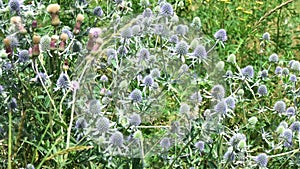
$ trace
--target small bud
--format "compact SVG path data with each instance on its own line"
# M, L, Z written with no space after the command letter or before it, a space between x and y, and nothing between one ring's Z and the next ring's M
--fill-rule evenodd
M236 63L236 56L234 54L230 54L227 59L227 62L235 64L233 63Z
M257 117L253 116L255 117L252 117L248 119L248 123L251 125L255 125L258 121Z

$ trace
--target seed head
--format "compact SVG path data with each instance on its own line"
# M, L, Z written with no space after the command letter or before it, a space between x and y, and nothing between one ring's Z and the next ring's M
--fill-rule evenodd
M47 6L47 12L51 13L55 13L54 14L58 12L60 9L60 5L56 4L51 4Z
M298 61L294 61L291 66L291 69L295 71L300 71L300 62Z
M275 111L279 113L282 113L286 111L286 106L285 102L281 101L277 101L274 106Z

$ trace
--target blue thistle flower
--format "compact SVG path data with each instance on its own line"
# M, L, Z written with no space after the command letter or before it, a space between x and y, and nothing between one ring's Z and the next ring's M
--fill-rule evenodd
M175 48L175 52L180 55L186 55L188 52L188 44L184 41L180 41L182 42L177 43Z
M223 157L226 161L234 161L235 159L235 153L231 151L226 151L226 152Z
M263 78L267 78L268 76L268 70L264 70L262 71L260 76Z
M10 0L8 3L9 7L11 11L14 11L18 13L20 12L21 6L22 4L20 0Z
M223 115L227 113L227 105L225 101L219 101L215 107L214 110L218 113L219 113Z
M268 156L264 153L263 153L259 154L259 155L255 157L255 160L258 165L258 166L262 167L266 167L268 162Z
M242 72L243 76L250 78L253 78L254 76L254 71L253 66L250 65L246 66L246 67L242 69Z
M143 84L146 86L152 86L154 82L153 77L152 79L151 75L146 75L148 76L145 76L143 80Z
M141 124L141 118L139 114L132 114L129 118L129 122L131 125L138 126Z
M123 144L124 138L122 133L118 131L114 133L113 133L110 138L110 144L116 147L121 147Z
M292 140L293 134L291 129L285 129L282 135L283 138L288 142L292 142Z
M186 114L190 112L190 106L189 105L185 103L181 103L179 112L182 114Z
M257 91L260 96L266 96L268 94L268 90L266 86L267 85L261 85L258 87L258 91Z
M180 24L180 26L179 24L176 28L176 33L181 35L185 35L188 31L188 27L185 25Z
M194 56L198 58L205 59L207 58L207 52L204 46L200 45L196 45L198 46L194 49L193 56Z
M138 57L139 55L139 60L148 60L150 55L150 53L146 48L142 48L139 52Z
M18 55L19 61L21 62L25 62L29 61L29 54L28 50L21 50Z
M105 133L109 130L110 120L105 117L100 117L96 122L96 126L97 132L101 133L99 134Z
M173 16L174 13L172 5L169 3L165 3L161 6L160 11L160 13L161 15L166 17L169 16Z
M177 44L175 43L178 43L179 39L177 35L173 35L169 38L169 42Z
M165 137L166 138L163 138L160 142L160 146L164 149L168 150L171 146L171 142L170 139Z
M298 132L299 134L300 130L300 122L298 121L296 121L292 123L290 127L292 131Z
M30 164L27 164L26 167L26 169L35 169L34 165Z
M289 76L291 77L288 79L292 82L296 82L297 81L297 77L293 74Z
M131 27L129 27L125 29L121 32L121 36L126 39L127 39L131 38L133 34L132 31Z
M225 29L221 29L217 31L214 35L215 39L219 40L223 42L227 40L227 34Z
M150 73L153 78L159 78L160 76L160 72L158 68L155 68L151 70Z
M58 79L56 84L58 88L67 89L70 85L68 76L64 73L62 73Z
M282 113L286 111L286 106L285 102L281 101L277 101L274 106L275 111L279 113Z
M129 97L132 101L137 102L141 102L142 100L142 93L139 89L135 89L130 93Z
M99 100L93 99L94 100L90 100L89 103L89 112L93 114L100 114L101 112L101 105Z
M289 107L286 111L287 115L290 116L294 116L295 114L295 108L293 107Z
M98 17L102 17L103 13L103 11L101 7L99 6L98 6L94 8L93 13L94 15Z
M202 101L202 97L200 93L201 92L197 92L193 93L190 97L190 100L194 103L201 103Z
M86 128L88 124L87 125L87 121L83 118L78 118L80 119L77 119L75 126L76 129L82 129Z
M150 8L146 8L143 12L143 17L151 17L152 15L152 10Z
M221 85L215 85L212 89L211 94L214 98L220 100L225 97L225 90L223 86Z
M262 35L262 39L268 41L270 40L270 34L267 32L266 32Z
M11 100L10 105L11 110L12 109L16 109L18 106L16 98L13 97Z
M199 141L195 143L195 147L201 152L204 150L205 143L203 141Z
M235 99L232 97L230 96L226 98L225 101L227 105L230 109L234 109L235 107Z
M275 74L278 75L280 75L282 72L282 68L279 66L277 66L275 70Z
M274 62L274 63L278 62L279 59L277 54L274 53L270 55L269 58L269 62Z

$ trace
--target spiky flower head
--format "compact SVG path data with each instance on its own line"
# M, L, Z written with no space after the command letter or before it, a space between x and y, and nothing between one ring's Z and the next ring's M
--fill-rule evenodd
M26 167L26 169L35 169L34 165L30 164L27 164Z
M281 75L282 73L282 68L279 66L277 66L275 70L275 74L277 75Z
M152 86L154 82L154 81L151 75L146 75L148 76L145 76L143 80L143 84L146 86Z
M121 147L123 145L124 137L123 139L123 134L121 132L117 131L118 132L113 133L110 138L110 144L116 147Z
M142 93L139 89L135 89L130 93L129 97L132 101L137 102L141 102L142 100Z
M284 101L277 101L274 106L275 111L279 113L282 113L286 111L286 105Z
M164 137L166 138L163 138L160 142L161 149L162 148L167 150L171 147L171 143L170 138Z
M279 59L277 54L275 53L274 53L270 55L269 58L269 62L276 62L274 63L278 62Z
M194 103L201 103L202 101L202 97L200 93L201 92L197 92L193 93L190 97L190 100Z
M66 89L70 86L69 79L67 75L68 74L62 73L59 77L56 84L58 88Z
M245 135L240 133L237 133L235 134L231 137L229 142L231 146L236 147L239 143L241 140L246 140L246 136Z
M217 31L214 35L214 37L218 40L222 41L223 42L227 40L227 34L225 29L221 29Z
M289 69L287 68L283 68L282 71L282 75L287 76L289 73Z
M83 129L87 127L88 126L87 122L84 118L80 118L78 119L77 120L75 126L76 129Z
M152 15L152 10L150 8L146 8L143 13L143 17L151 17Z
M230 109L234 109L235 107L235 99L232 97L230 96L226 98L225 101L227 105Z
M8 3L10 10L13 11L18 12L16 13L20 12L21 7L23 0L10 0Z
M207 52L204 46L202 45L197 45L195 49L194 48L193 56L194 56L201 59L206 59L207 57Z
M203 141L199 141L195 143L195 147L201 152L204 150L205 143Z
M101 133L99 134L105 133L109 130L110 124L110 122L108 118L104 117L100 117L96 122L96 126L97 132Z
M94 8L93 13L96 17L102 17L103 13L103 11L101 7L99 6L98 6Z
M174 43L178 43L179 39L177 35L173 35L169 38L169 42Z
M185 25L181 24L177 26L176 29L176 33L180 35L185 35L188 31L188 27Z
M263 153L259 154L259 155L255 157L255 160L258 166L262 167L266 167L268 162L268 158L267 154Z
M101 105L99 100L93 99L94 100L90 100L89 103L89 112L93 114L97 114L101 113Z
M177 54L182 55L186 55L188 52L188 44L184 41L180 41L180 42L176 44L175 51Z
M291 77L288 79L292 82L296 82L297 81L297 77L293 74L289 76Z
M42 37L40 41L41 49L43 51L45 51L50 50L50 46L51 38L47 35L46 35Z
M150 53L146 48L142 48L139 52L138 54L139 60L148 60L150 55Z
M129 28L125 28L122 32L121 30L121 34L122 38L128 39L132 37L133 33L131 27L127 27Z
M150 71L150 75L154 78L159 78L160 76L160 70L157 68L155 68Z
M268 76L268 70L264 70L260 72L262 73L259 75L263 78L267 78Z
M286 112L288 116L292 116L295 115L295 108L294 107L291 107L287 108Z
M290 127L292 131L298 132L299 134L300 130L300 122L298 121L296 121L292 123Z
M27 62L29 59L29 54L28 50L21 50L18 55L19 61L22 62Z
M257 91L260 96L265 96L269 93L268 92L266 85L261 85L258 87L258 91Z
M141 124L141 118L139 114L132 114L129 118L129 122L131 125L138 126Z
M165 3L161 5L160 9L160 13L161 15L166 17L169 16L173 16L174 13L172 5L169 3Z
M134 36L142 34L141 33L141 27L138 25L133 25L132 28L132 33Z
M235 153L232 151L226 151L223 157L226 161L234 161L235 159Z
M214 98L220 100L225 97L225 90L223 86L221 85L215 85L212 89L211 94Z
M222 115L223 115L227 113L227 107L228 107L225 101L219 101L216 105L214 109L216 112L221 114Z
M292 140L293 134L291 129L288 128L284 130L282 134L282 137L288 142L292 142Z
M291 69L295 71L300 71L300 62L298 61L293 61L291 65Z
M270 34L267 32L266 32L262 35L262 39L268 41L270 40Z
M242 69L242 72L243 76L250 78L253 78L254 76L254 71L253 66L250 65L246 66L246 67Z

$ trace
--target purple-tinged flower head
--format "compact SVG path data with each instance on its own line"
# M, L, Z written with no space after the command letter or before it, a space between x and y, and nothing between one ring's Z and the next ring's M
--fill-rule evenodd
M193 93L190 97L190 100L194 103L201 103L202 101L202 97L200 93L201 92L197 92Z
M228 109L226 102L224 101L219 101L216 105L214 109L216 112L221 114L222 115L227 114L227 107Z
M127 46L120 46L117 51L118 54L121 55L126 55L128 52L127 48L125 47Z
M185 35L188 31L188 27L185 25L180 24L180 26L179 24L176 28L176 33L180 35Z
M18 13L20 12L21 6L23 2L23 0L10 0L8 3L10 10Z
M300 62L298 61L294 61L291 66L291 69L295 71L300 71Z
M286 112L288 116L294 116L295 114L295 108L294 107L291 107L287 108Z
M270 40L270 34L267 32L266 32L262 35L262 39L268 41Z
M279 61L278 55L274 53L270 55L269 58L269 62L274 62L275 63Z
M151 75L146 75L148 76L145 76L143 80L143 84L146 86L152 86L154 82L154 81Z
M100 114L101 112L101 105L99 100L93 99L94 100L90 100L89 103L89 112L93 114Z
M277 75L281 75L282 73L282 68L279 66L277 66L275 70L275 74Z
M188 52L188 44L184 41L180 41L180 42L176 44L175 51L177 54L182 55L186 55Z
M87 122L84 118L80 118L78 119L77 120L75 126L76 129L83 129L87 127L88 126Z
M167 137L163 138L160 142L160 145L162 149L166 149L167 150L171 147L171 143L170 138L165 138Z
M141 118L139 114L133 114L129 117L129 121L130 125L139 126L141 123Z
M190 106L186 103L181 103L179 111L181 114L186 114L190 112Z
M250 78L253 78L254 76L254 71L253 66L250 65L246 66L246 67L242 69L242 72L243 76Z
M132 37L133 35L133 33L131 27L127 27L129 28L125 28L122 32L121 30L121 37L125 39L128 39Z
M122 133L118 131L114 133L113 133L110 138L109 141L112 146L116 147L120 147L122 146L124 141L124 137Z
M179 39L177 35L173 35L169 38L169 42L177 44L175 43L178 43Z
M4 90L4 88L1 84L0 87L0 93L1 95Z
M235 99L232 97L230 96L226 98L225 101L227 105L230 109L234 109L235 107Z
M34 165L30 164L27 164L26 167L26 169L35 169Z
M103 82L108 82L108 77L106 75L102 75L100 78L100 81Z
M139 25L136 25L132 26L132 32L133 36L136 36L141 34L141 27Z
M142 93L139 89L135 89L130 93L129 98L134 102L141 102L142 100Z
M296 121L292 123L290 127L292 131L300 133L300 122L298 121Z
M240 133L237 133L235 134L231 137L229 142L231 146L236 147L239 143L241 140L246 140L246 136L245 135Z
M289 76L291 77L288 79L292 82L296 82L297 81L297 77L293 74Z
M159 78L160 76L160 70L157 68L155 68L150 71L150 75L155 79L155 78Z
M139 52L138 54L139 60L148 60L150 55L150 53L146 48L142 48Z
M28 50L21 50L18 55L19 61L21 62L25 62L29 61L29 54Z
M104 117L100 117L96 122L96 126L97 132L101 133L99 134L105 133L109 130L110 124L110 122L108 118Z
M282 75L287 76L289 73L289 69L287 68L283 68L282 71Z
M169 3L165 3L161 5L160 9L160 13L161 15L166 17L171 16L173 16L174 13L172 5Z
M154 28L154 30L155 34L160 35L162 35L163 34L165 30L164 25L160 24L156 24Z
M67 75L68 74L62 73L59 77L56 84L58 88L66 89L70 86L69 79Z
M123 0L115 0L113 1L117 4L122 4Z
M48 78L48 77L45 73L41 72L40 72L35 76L34 81L40 83L41 85L43 81L44 84Z
M91 28L89 31L89 38L93 39L97 39L100 35L102 31L101 30L100 28Z
M215 39L219 40L223 42L227 40L227 34L225 29L221 29L217 31L214 35Z
M278 113L282 113L286 111L286 105L284 101L277 101L274 106L275 111Z
M10 46L11 48L15 48L19 46L19 40L14 36L11 35L6 38L10 41Z
M151 17L152 15L152 10L150 8L146 8L143 12L143 17Z
M204 150L205 143L203 141L199 141L195 143L195 147L201 152Z
M201 59L206 59L207 57L207 52L204 46L200 45L197 45L193 52L193 56L194 56Z
M221 85L215 85L212 89L211 94L214 98L220 100L224 98L225 96L225 90L223 86Z
M97 17L102 17L103 13L103 11L101 7L100 6L96 6L93 11L93 14Z
M109 48L108 50L107 48L106 54L108 58L115 58L117 55L117 51L115 49Z
M16 109L18 106L16 98L13 97L11 100L10 105L11 110L12 109Z
M179 121L172 121L171 124L170 132L175 134L179 134L180 132L180 126L181 128L180 123Z
M268 76L268 70L264 70L260 72L262 73L259 75L263 78L267 78Z
M234 161L235 159L235 153L232 151L226 151L226 152L223 157L226 161Z
M266 96L268 94L268 90L266 86L267 85L260 85L258 88L257 93L261 96Z
M292 142L293 134L291 129L288 128L284 130L282 134L282 137L288 142Z
M263 153L259 154L259 155L255 157L255 160L258 166L262 167L266 167L268 162L268 156L264 153Z
M289 66L291 69L293 62L294 64L295 60L290 60L288 64L288 68Z

